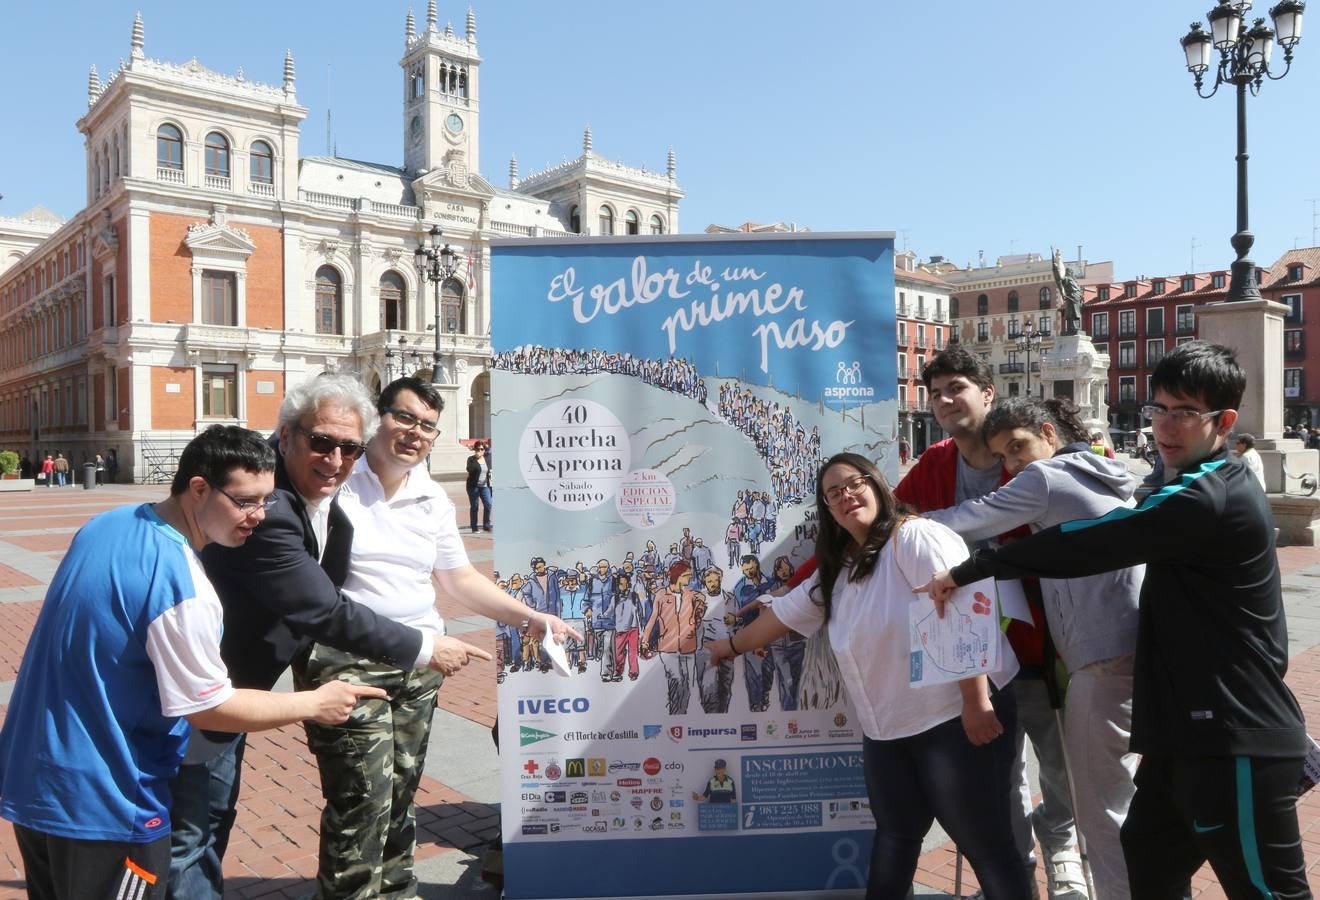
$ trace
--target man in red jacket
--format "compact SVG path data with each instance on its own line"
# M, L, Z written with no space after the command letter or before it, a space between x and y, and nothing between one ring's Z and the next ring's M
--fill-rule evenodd
M1015 824L1015 837L1025 865L1034 869L1032 826L1045 854L1052 900L1078 900L1087 896L1077 848L1077 839L1060 734L1046 688L1043 638L1046 626L1037 583L1024 584L1036 627L1014 619L1007 632L1021 667L1014 684L1018 710L1018 777L1022 816ZM981 438L981 426L996 396L989 364L955 343L931 359L922 372L934 418L950 437L930 446L893 491L900 501L923 512L949 507L988 494L1011 478ZM1025 737L1030 737L1040 768L1042 803L1032 810L1025 772Z

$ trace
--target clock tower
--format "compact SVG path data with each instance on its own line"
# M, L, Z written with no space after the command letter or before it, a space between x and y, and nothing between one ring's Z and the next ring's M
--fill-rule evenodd
M403 124L404 128L404 167L413 177L425 170L445 169L462 176L479 173L479 67L481 60L477 52L475 14L469 7L464 37L458 37L449 23L442 31L437 28L436 0L429 0L425 32L417 33L412 12L408 13L406 24L405 54L401 62L404 78Z

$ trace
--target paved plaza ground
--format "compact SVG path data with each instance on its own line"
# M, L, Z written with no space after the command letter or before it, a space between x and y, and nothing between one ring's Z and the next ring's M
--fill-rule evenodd
M423 899L497 897L497 892L479 880L479 850L499 833L497 759L489 734L496 717L494 664L477 662L443 686L424 779L417 799L419 832L418 867ZM237 826L226 861L227 897L310 897L316 864L318 819L321 805L318 774L305 745L300 725L250 737ZM116 485L85 491L80 488L43 488L29 493L0 493L0 715L8 701L23 652L49 582L75 531L92 516L114 507L164 497L165 487ZM1279 552L1293 657L1288 680L1311 722L1320 721L1320 548L1284 548ZM946 896L954 891L954 851L935 834L921 860L918 879L927 896ZM24 896L22 869L9 823L0 823L0 900ZM449 603L440 604L452 632L489 649L493 644L493 623ZM1320 874L1320 790L1306 796L1299 807L1309 871ZM490 575L492 543L488 535L471 535L463 528L465 544L476 567ZM1207 869L1194 880L1194 894L1207 899L1224 896ZM466 499L459 483L447 488L461 508L459 524L466 524ZM964 895L976 889L968 869L961 884Z

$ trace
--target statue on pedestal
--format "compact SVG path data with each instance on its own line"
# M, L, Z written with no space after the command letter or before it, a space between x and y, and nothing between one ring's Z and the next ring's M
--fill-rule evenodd
M1061 250L1055 249L1053 255L1053 275L1059 295L1064 322L1063 334L1068 335L1078 334L1081 330L1083 291L1071 271L1064 266Z

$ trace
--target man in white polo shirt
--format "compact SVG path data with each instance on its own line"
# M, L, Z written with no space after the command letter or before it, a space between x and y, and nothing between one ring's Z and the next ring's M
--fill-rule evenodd
M309 745L317 757L326 804L321 820L318 896L412 896L417 892L413 864L415 829L413 798L422 773L436 695L444 676L453 674L473 659L491 659L490 653L444 634L444 623L436 608L433 579L447 595L474 611L505 622L522 623L538 641L548 627L558 640L582 636L553 615L536 613L501 590L470 565L459 535L453 503L427 473L425 460L437 435L443 400L431 384L406 376L385 387L377 403L381 425L339 493L339 503L355 529L343 594L380 615L431 634L440 672L421 667L405 671L317 643L293 664L297 684L310 687L338 680L385 689L388 699L364 702L342 726L307 725Z

